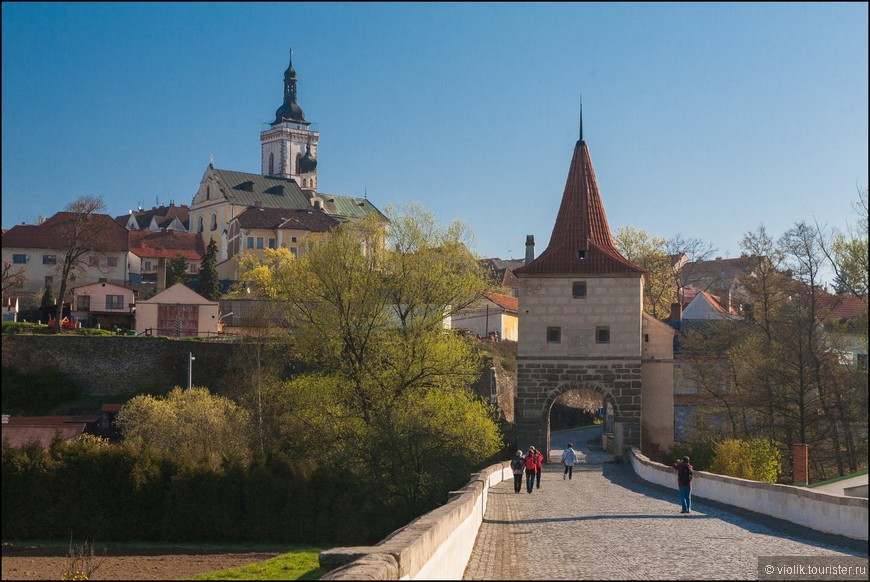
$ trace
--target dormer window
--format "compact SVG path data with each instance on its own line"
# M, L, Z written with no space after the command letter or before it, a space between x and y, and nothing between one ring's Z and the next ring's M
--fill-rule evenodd
M578 259L581 260L585 260L586 258L586 250L578 250Z

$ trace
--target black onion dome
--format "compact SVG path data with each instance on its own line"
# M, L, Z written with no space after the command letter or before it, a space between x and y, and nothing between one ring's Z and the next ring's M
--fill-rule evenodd
M305 121L304 112L295 100L293 101L283 103L276 111L276 118L273 124L281 123L288 120L292 121L303 122Z
M299 173L302 174L311 172L315 170L317 166L317 159L311 155L310 145L306 152L299 160Z

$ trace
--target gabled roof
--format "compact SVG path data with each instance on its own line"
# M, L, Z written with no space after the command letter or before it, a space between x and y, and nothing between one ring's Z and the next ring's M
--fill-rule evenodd
M235 218L240 227L247 229L280 229L301 230L313 232L326 232L339 225L341 221L321 210L312 208L304 209L262 208L249 208Z
M185 229L189 229L189 207L185 205L176 206L172 201L168 206L153 207L149 210L140 210L134 211L127 215L118 216L115 220L120 224L126 227L131 214L135 219L139 229L148 229L153 219L159 228L165 228L171 224L176 217Z
M142 258L173 258L180 253L189 261L200 261L205 254L204 243L201 234L178 232L170 230L153 231L147 230L129 231L129 241L130 251Z
M206 305L218 305L218 301L210 301L183 284L184 283L177 283L146 300L141 300L136 303L141 304L149 304L172 303Z
M581 139L576 144L558 214L547 248L531 263L514 271L517 276L533 275L584 274L614 274L621 273L642 275L644 271L623 257L616 248L611 235L586 142Z
M38 248L64 251L68 248L67 229L78 215L70 212L59 212L38 225L18 225L2 234L2 246L9 248ZM87 245L104 252L123 251L128 251L127 230L110 216L105 214L89 214L87 232L91 235Z
M482 295L487 299L507 311L517 314L518 312L518 299L513 296L489 292L483 292Z
M2 441L17 449L31 442L36 441L44 448L48 448L58 432L63 440L71 440L82 435L86 427L86 423L45 425L11 424L2 424Z

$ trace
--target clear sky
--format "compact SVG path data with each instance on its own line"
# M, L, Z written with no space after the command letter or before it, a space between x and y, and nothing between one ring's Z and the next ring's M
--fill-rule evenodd
M161 203L190 204L212 155L218 169L260 173L260 134L282 102L283 78L291 45L301 107L319 133L319 189L325 193L368 197L380 209L391 203L419 202L445 224L457 218L467 222L477 237L476 252L487 257L523 257L526 234L535 234L539 254L549 241L578 132L579 104L582 93L584 130L612 231L627 224L667 239L678 234L708 240L722 256L738 256L741 235L763 223L776 237L801 219L842 228L854 221L851 205L868 185L868 7L866 3L690 4L336 4L320 3L70 4L2 3L2 225L6 228L56 213L81 195L102 195L112 216Z

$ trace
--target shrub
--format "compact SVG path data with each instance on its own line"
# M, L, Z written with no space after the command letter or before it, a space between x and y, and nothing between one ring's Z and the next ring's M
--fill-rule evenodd
M722 441L715 444L714 449L714 460L709 470L714 473L768 483L776 483L783 469L780 462L781 454L777 443L759 438L754 438L749 440L733 439Z

